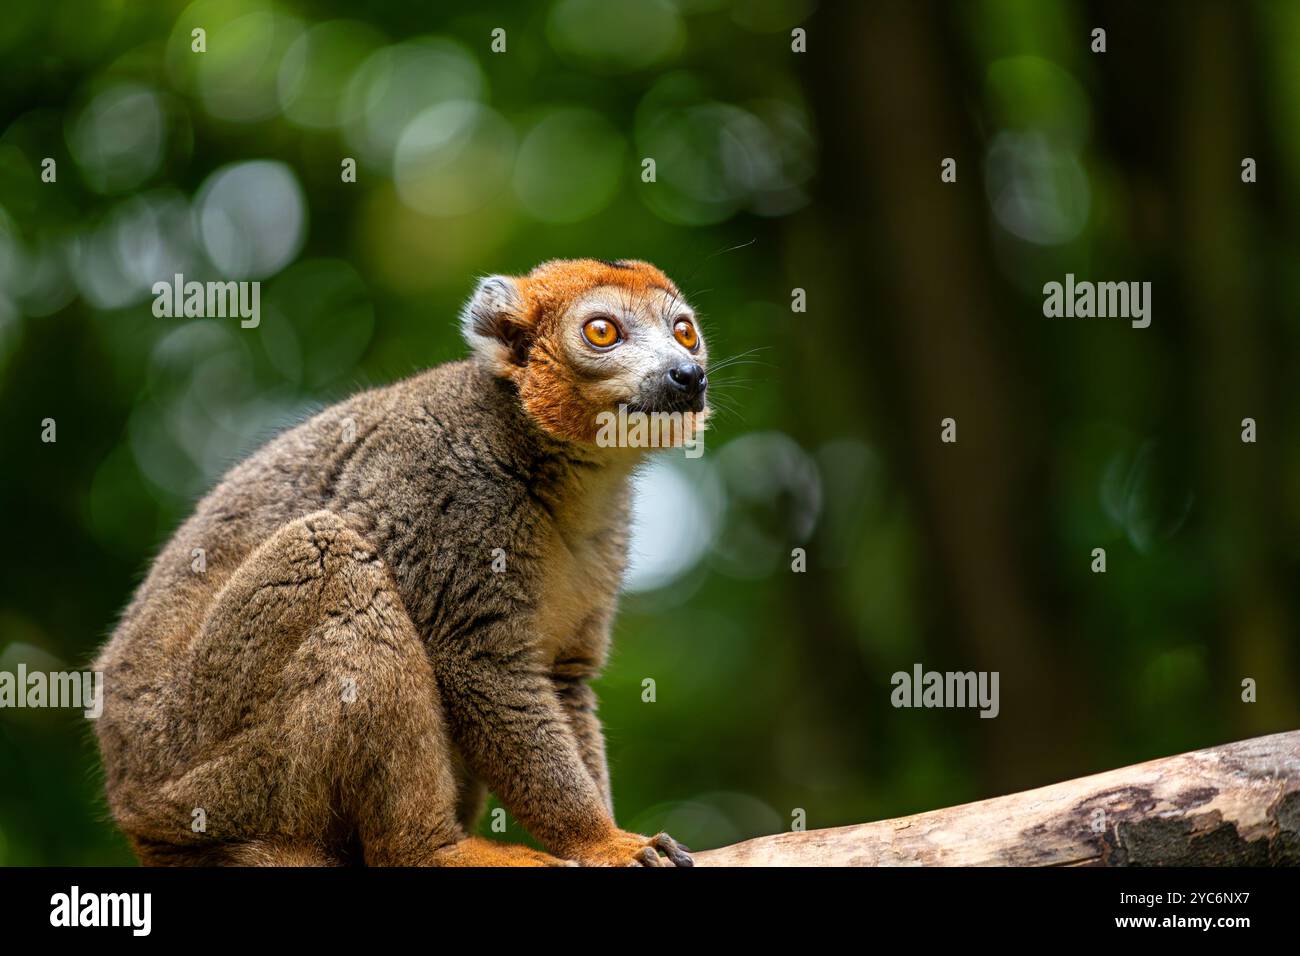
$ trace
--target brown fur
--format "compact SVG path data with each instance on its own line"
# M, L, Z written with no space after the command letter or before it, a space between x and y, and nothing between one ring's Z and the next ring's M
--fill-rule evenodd
M648 357L680 358L642 345L637 381L623 365L572 367L571 308L590 288L615 288L639 309L638 343L658 342L663 293L680 300L670 282L650 265L611 266L585 261L546 264L527 277L482 285L466 312L466 332L478 355L354 397L280 436L230 472L198 506L157 558L96 665L105 673L105 710L97 724L111 809L144 863L266 865L558 865L567 860L596 865L689 865L689 858L669 837L631 835L614 824L601 729L589 683L604 663L626 552L630 476L640 453L586 443L596 395L642 387L655 378ZM489 788L553 855L470 837ZM493 571L494 553L505 557L505 573Z

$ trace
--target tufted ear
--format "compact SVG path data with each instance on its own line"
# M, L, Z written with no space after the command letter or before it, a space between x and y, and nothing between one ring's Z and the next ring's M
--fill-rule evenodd
M464 308L461 317L462 334L474 353L489 361L499 373L505 374L513 367L523 366L527 363L531 332L523 312L523 300L515 279L507 276L495 275L482 279Z

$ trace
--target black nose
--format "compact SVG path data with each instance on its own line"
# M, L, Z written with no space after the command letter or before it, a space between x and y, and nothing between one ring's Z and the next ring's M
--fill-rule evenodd
M690 397L696 397L702 393L706 386L707 382L703 368L697 363L683 363L669 369L666 375L667 381L672 388L685 394Z

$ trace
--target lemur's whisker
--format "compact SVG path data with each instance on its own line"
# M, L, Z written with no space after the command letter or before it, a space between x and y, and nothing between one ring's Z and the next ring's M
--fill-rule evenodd
M719 362L729 362L741 359L749 358L758 352L769 350L769 346L758 346L735 354L730 356L723 357Z

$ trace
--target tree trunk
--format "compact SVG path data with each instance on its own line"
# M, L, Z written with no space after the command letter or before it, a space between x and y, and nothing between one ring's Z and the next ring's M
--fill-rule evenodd
M694 855L699 866L1055 865L1204 866L1300 865L1300 731L1292 731L1164 758L1011 795L890 820L831 829L777 834Z

